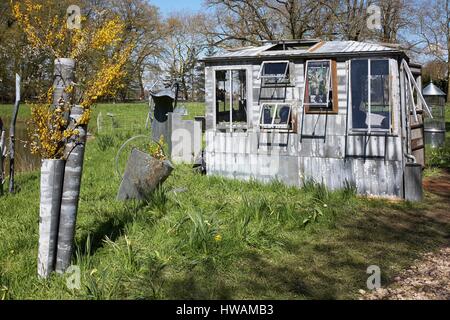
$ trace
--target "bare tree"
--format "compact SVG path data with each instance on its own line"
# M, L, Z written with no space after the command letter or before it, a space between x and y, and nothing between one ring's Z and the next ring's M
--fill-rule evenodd
M369 15L367 10L369 6L373 4L375 0L319 0L319 2L325 12L327 12L329 16L328 24L332 24L332 29L335 35L344 40L351 40L358 41L366 39L370 33L367 28L367 20Z
M137 44L132 55L128 68L129 80L131 81L135 80L139 89L139 94L141 100L145 97L144 75L149 69L153 67L154 61L154 57L160 54L162 45L161 41L165 35L163 26L156 7L149 5L147 1L141 0L113 0L114 10L118 11L126 23L128 29L133 35Z
M300 39L314 35L317 25L321 24L319 19L316 18L320 8L318 1L308 0L270 0L265 2L265 4L274 14L274 18L278 18L281 22L284 36L290 39Z
M422 68L423 81L426 83L432 80L436 84L442 86L445 82L446 84L447 72L447 63L442 61L438 59L434 59L424 64L423 69Z
M299 39L316 36L325 29L324 20L318 18L321 9L319 1L315 0L207 0L207 4L211 7L216 9L216 23L214 27L207 30L208 34L214 39L213 44L220 46L225 46L228 44L238 44L242 45L251 44L258 44L262 40L293 39ZM322 28L317 27L320 24Z
M416 33L418 38L415 44L414 43L415 50L433 57L434 58L447 64L447 72L448 92L450 92L450 61L449 57L450 47L450 0L430 0L425 3L418 1L415 7L415 15L416 25L411 31ZM447 94L447 102L450 102L450 96Z
M369 39L380 40L384 42L396 42L399 30L406 25L405 12L407 0L207 0L208 5L216 9L216 26L207 30L210 36L215 39L214 44L220 45L224 43L239 44L257 44L262 40L317 38L328 40L339 39L355 41ZM381 12L381 30L377 31L369 30L367 24L370 12L367 11L371 5L377 5Z
M203 22L205 18L202 14L190 14L174 13L166 20L167 35L161 58L163 65L163 69L169 76L172 81L179 81L181 92L185 100L188 100L190 96L190 88L192 88L193 75L199 59L202 54L209 44L206 39L200 31L204 25Z
M402 10L405 5L405 1L401 0L379 0L377 4L380 6L382 15L381 23L381 41L389 43L393 43L397 41L399 29L403 26L404 22L402 18Z
M272 14L264 0L207 0L207 4L216 10L215 14L216 18L216 27L207 31L210 36L214 39L214 45L223 46L227 43L240 43L241 45L250 44L257 44L262 40L274 40L280 36L279 27Z

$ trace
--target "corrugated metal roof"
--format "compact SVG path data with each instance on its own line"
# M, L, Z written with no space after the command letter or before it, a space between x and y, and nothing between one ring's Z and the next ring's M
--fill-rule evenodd
M244 48L240 50L236 50L228 51L224 53L213 57L240 57L244 56L248 57L253 56L257 56L269 49L275 46L275 44L268 44L270 45L266 45L258 47L250 47Z
M224 53L214 56L204 58L205 61L212 60L230 59L239 58L252 58L278 56L284 56L288 57L297 56L308 56L332 54L335 55L340 53L345 54L372 53L370 52L379 53L387 52L394 53L398 53L403 51L379 44L365 42L347 41L328 41L316 44L304 49L280 50L270 50L278 44L268 44L261 46L244 48L241 50L228 51Z
M431 82L428 86L423 89L423 96L445 96L445 93L439 88Z

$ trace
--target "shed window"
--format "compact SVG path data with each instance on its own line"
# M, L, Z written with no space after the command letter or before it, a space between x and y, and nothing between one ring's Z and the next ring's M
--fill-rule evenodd
M306 66L306 79L304 95L304 105L308 110L315 109L332 109L332 105L331 100L332 100L331 85L331 60L325 60L323 61L307 61Z
M291 129L291 121L292 105L284 103L267 103L262 105L260 117L260 127L270 129Z
M263 86L268 85L285 85L290 82L289 67L289 61L264 61L261 66L258 78L261 78Z
M382 60L362 59L360 60L351 60L351 87L352 109L352 128L356 130L373 131L383 131L390 130L391 126L390 88L389 69L389 62L386 58Z
M230 129L230 131L239 128L245 129L247 125L247 79L245 70L217 70L215 74L216 92L215 96L216 100L216 123L218 129Z

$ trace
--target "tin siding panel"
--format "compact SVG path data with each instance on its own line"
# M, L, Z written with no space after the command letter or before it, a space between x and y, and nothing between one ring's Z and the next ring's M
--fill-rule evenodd
M214 70L210 67L206 67L205 70L205 105L206 129L209 130L214 128L215 115L214 90L215 92L214 83Z

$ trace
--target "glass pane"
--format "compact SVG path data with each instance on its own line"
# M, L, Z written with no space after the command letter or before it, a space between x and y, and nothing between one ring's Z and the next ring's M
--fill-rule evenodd
M284 62L281 62L277 63L264 63L262 72L262 76L284 77L286 74L288 63Z
M328 61L316 62L312 61L308 62L307 71L307 76L305 90L305 104L311 106L324 107L328 107L328 97L330 89L329 87L330 83L330 62Z
M276 115L274 123L277 124L283 125L287 125L289 122L291 107L289 104L279 104L276 113Z
M247 122L247 110L246 87L246 70L231 70L232 80L232 94L233 118L233 122Z
M351 89L352 111L352 128L357 129L368 129L368 121L367 117L368 113L368 60L351 60Z
M444 118L445 114L445 100L443 97L439 96L426 96L425 99L429 108L431 109L431 111L433 118L438 119Z
M445 101L444 97L436 96L426 96L425 99L433 117L434 118L430 118L427 114L425 118L425 123L426 129L445 130Z
M371 100L371 108L370 123L371 129L390 129L390 117L389 72L389 64L388 60L371 60Z
M230 85L229 72L220 70L221 71L216 71L216 110L219 112L229 111L230 101L230 97L229 93Z
M246 79L246 70L220 70L215 72L216 82L216 118L217 124L230 124L230 105L232 108L232 123L247 123L247 102Z
M260 122L262 125L271 125L273 120L276 105L274 104L264 104L262 107L261 117Z

